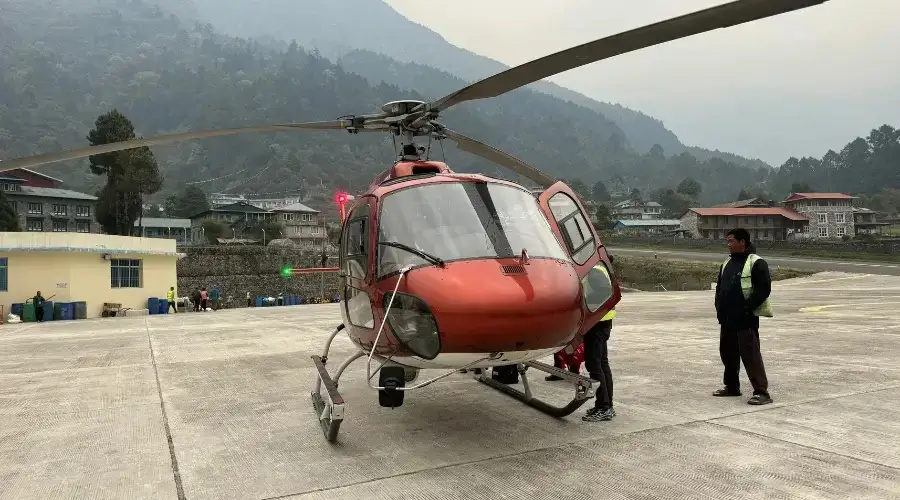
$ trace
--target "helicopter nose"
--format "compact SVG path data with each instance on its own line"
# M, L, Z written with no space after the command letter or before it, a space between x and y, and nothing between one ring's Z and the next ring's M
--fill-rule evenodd
M582 299L579 279L571 263L550 259L532 258L526 266L518 266L515 259L493 260L477 260L448 263L445 268L433 267L420 268L407 273L405 287L407 292L420 298L429 306L438 326L442 353L481 352L505 352L544 349L562 345L576 333L582 322Z

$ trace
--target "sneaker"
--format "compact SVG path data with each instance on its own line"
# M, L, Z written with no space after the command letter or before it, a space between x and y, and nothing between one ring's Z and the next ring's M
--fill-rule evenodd
M738 397L742 395L740 390L726 388L722 388L715 391L712 395L716 397Z
M773 403L773 399L767 394L755 394L748 400L748 404L753 405L762 405L769 404Z
M582 418L583 421L590 422L606 421L611 420L615 416L615 412L611 408L606 410L595 408L590 408Z
M564 379L555 375L549 375L545 377L545 381L560 381Z

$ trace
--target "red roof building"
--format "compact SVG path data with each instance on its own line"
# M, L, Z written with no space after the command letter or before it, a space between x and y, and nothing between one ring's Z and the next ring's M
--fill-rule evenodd
M725 239L728 231L735 228L744 228L749 232L752 240L773 240L780 241L790 239L798 234L805 233L809 223L808 217L793 210L779 207L724 207L722 208L690 208L681 218L681 229L685 230L695 238Z

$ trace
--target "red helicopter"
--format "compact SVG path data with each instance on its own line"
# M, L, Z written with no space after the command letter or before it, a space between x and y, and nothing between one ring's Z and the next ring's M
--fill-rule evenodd
M334 441L344 416L344 400L338 390L338 380L352 361L367 357L367 384L378 392L381 406L400 407L406 391L420 388L465 369L474 368L477 379L555 417L568 415L592 397L590 379L535 361L562 348L577 346L582 336L619 302L621 295L609 257L578 197L569 187L508 154L445 127L436 120L442 111L466 101L494 97L562 72L597 61L677 39L822 4L828 0L739 0L587 43L498 73L432 102L401 100L383 105L381 113L345 117L329 122L297 123L186 133L108 144L6 161L4 168L27 167L139 147L239 133L299 130L345 130L349 132L387 132L401 139L397 162L374 180L364 193L341 201L340 273L343 290L341 309L343 323L327 338L322 356L312 357L319 374L311 397L327 441ZM461 149L501 165L544 188L538 196L519 184L482 175L455 173L444 163L428 160L431 139L455 141ZM562 408L532 397L525 369L534 368L568 380L576 387L574 399ZM330 374L326 368L331 342L344 330L359 350ZM442 375L414 384L422 369L445 369ZM429 147L416 145L416 137L428 137ZM510 387L521 376L523 391ZM493 376L486 376L484 368L492 368ZM378 383L373 385L374 371L379 373Z

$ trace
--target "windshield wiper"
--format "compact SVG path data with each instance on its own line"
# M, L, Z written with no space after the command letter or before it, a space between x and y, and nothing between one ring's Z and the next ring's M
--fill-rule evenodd
M410 252L432 263L441 267L445 267L445 263L444 260L438 257L431 255L416 248L402 243L390 241L379 242L379 245L383 245L401 249Z

